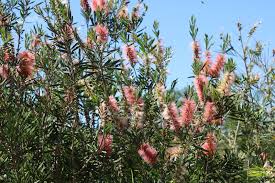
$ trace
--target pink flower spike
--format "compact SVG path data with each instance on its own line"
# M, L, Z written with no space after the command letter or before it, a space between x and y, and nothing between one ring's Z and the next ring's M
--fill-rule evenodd
M88 12L90 8L88 1L89 0L81 0L80 4L82 9L83 9L84 12Z
M108 156L110 155L112 151L112 147L113 137L111 134L106 134L105 136L101 133L99 133L98 136L98 153L101 153L103 149L105 152L106 150L106 152Z
M0 75L3 79L7 79L8 78L9 70L8 65L6 64L1 66L0 67Z
M97 41L101 43L104 43L108 41L108 36L109 32L107 27L103 25L98 24L95 28L95 29L97 36Z
M28 51L24 51L24 52L19 53L19 58L20 62L18 68L17 66L18 70L18 71L21 76L28 77L32 76L32 73L34 69L35 61L35 55L32 53Z
M210 70L210 73L209 74L213 77L218 77L220 73L220 72L223 68L225 63L225 56L221 54L219 54L218 56L217 54L216 61L212 66Z
M189 126L193 119L196 106L196 104L194 100L185 100L184 104L181 110L181 119L186 126Z
M119 12L117 16L119 17L117 18L123 19L128 18L128 10L127 6L126 6L122 7L122 8Z
M193 41L192 44L193 56L194 54L193 58L194 56L194 61L199 61L200 59L200 53L201 49L200 51L200 46L198 41Z
M203 92L204 87L208 82L207 78L203 75L198 75L200 76L196 76L194 83L197 94L200 102L203 103L204 99Z
M177 131L181 128L183 124L182 123L179 118L178 114L178 110L176 105L173 101L173 103L170 103L168 106L168 112L169 116L172 121L172 124L171 129Z
M139 13L141 5L139 2L133 9L132 13L131 17L132 15L132 19L138 19L140 17Z
M144 100L141 98L140 97L137 101L137 105L139 110L143 110L144 104Z
M210 73L211 66L212 62L211 59L211 55L210 51L206 51L205 54L205 59L206 59L204 63L203 73L207 75Z
M138 151L138 153L141 157L146 163L151 165L155 163L157 159L157 152L155 148L151 146L147 143L145 143L141 145Z
M136 101L136 92L134 87L132 86L124 86L123 89L124 95L129 106L130 105L134 105Z
M117 101L114 96L109 96L109 99L108 103L112 111L113 110L115 112L119 112L119 107L117 103Z
M130 61L131 64L135 64L137 61L137 54L134 46L132 45L130 46L126 45L125 47L124 45L123 51L126 59Z
M217 141L215 136L213 135L215 134L209 133L207 136L205 141L201 147L205 150L203 153L208 156L213 156L215 154L217 147Z
M95 11L103 11L108 12L108 4L106 0L92 0L92 10Z
M211 102L207 101L205 107L203 116L204 120L205 121L209 123L211 123L214 118L214 117L216 113L216 108L214 102Z

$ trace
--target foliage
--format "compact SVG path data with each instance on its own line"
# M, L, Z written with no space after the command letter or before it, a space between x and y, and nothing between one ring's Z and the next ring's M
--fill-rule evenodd
M79 32L71 11L70 3L56 0L47 0L40 2L28 0L0 0L0 32L1 36L0 59L1 84L0 89L0 182L162 182L257 182L274 181L274 139L274 67L264 55L263 45L258 41L253 48L249 42L257 28L255 25L248 33L247 37L243 36L242 24L238 23L240 48L232 44L230 35L221 35L220 52L214 60L211 55L211 48L214 44L212 36L205 34L205 57L197 39L199 29L195 17L190 19L190 34L192 38L193 58L194 85L186 87L183 91L175 91L176 81L167 87L167 67L172 57L172 49L161 44L159 23L154 21L152 33L141 26L148 7L140 0L128 13L129 2L124 0L94 1L91 5L86 0L81 0L82 14L86 24L86 31ZM30 25L27 20L29 16L38 16L44 22L40 25ZM237 67L245 67L245 73L237 73ZM262 74L257 77L254 72Z

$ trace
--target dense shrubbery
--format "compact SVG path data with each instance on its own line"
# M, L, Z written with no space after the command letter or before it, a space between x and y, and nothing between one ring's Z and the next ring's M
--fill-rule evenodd
M229 35L221 35L220 53L212 55L211 48L213 44L211 37L205 34L205 50L197 39L198 28L194 16L190 21L190 33L192 38L194 86L189 86L181 92L175 90L176 81L167 87L167 66L171 58L171 49L163 46L157 22L153 23L153 33L148 33L140 26L148 7L140 0L129 13L127 0L94 0L90 3L81 0L82 13L87 25L87 31L79 33L76 28L69 4L56 0L52 0L37 4L28 0L8 0L0 2L1 63L0 72L1 77L0 96L0 182L191 182L274 182L274 169L272 165L275 157L274 114L274 69L272 64L274 57L263 57L264 48L261 42L249 43L258 26L253 27L245 37L242 25L238 22L239 44L234 46ZM36 14L44 22L31 28L26 23L27 16ZM245 68L245 73L236 72L238 67Z

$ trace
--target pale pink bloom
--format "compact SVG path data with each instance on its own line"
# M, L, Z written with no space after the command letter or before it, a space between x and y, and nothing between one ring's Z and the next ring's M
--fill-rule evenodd
M130 105L134 105L136 101L136 91L134 87L132 86L124 86L123 89L124 95L129 106Z
M220 73L220 72L223 68L225 63L225 56L221 54L218 54L216 58L216 61L212 66L210 70L210 73L209 74L213 77L218 77Z
M0 75L3 79L7 79L8 78L9 70L8 65L6 64L1 66L0 67Z
M222 80L217 89L218 92L225 96L231 95L230 94L231 87L235 80L235 75L232 71L231 73L227 72L224 75L224 76Z
M168 112L169 116L172 121L171 129L177 131L181 128L183 124L182 123L179 118L178 111L178 109L175 103L173 102L169 104L168 107Z
M126 45L126 47L125 45L123 49L125 57L125 58L130 61L131 64L133 64L137 62L137 54L134 46L132 45L130 46Z
M181 113L181 119L183 123L187 126L191 123L193 119L196 106L196 104L194 100L193 100L188 99L184 101L184 105L182 106Z
M24 51L24 52L19 53L19 58L20 62L18 67L18 71L21 76L28 77L32 76L33 70L34 70L35 60L35 55L32 53L28 51Z
M92 7L93 11L103 11L107 12L108 10L108 4L106 0L92 0Z
M163 49L165 49L163 44L163 40L161 39L160 38L157 42L156 47L157 45L157 49L159 53L159 54L163 55L165 50Z
M93 48L94 46L94 45L91 39L89 38L91 37L87 37L86 46L89 48Z
M88 1L89 0L81 0L80 4L82 9L83 9L84 12L88 12L90 8Z
M107 27L103 25L99 24L95 27L95 29L97 36L97 41L101 43L104 43L108 41L108 36L109 32Z
M175 158L179 157L182 152L183 152L183 147L182 149L181 145L177 145L172 147L167 148L165 153L166 155L167 160L169 158L171 161L174 157Z
M144 100L141 98L140 97L137 101L137 105L139 110L143 110L144 104Z
M262 152L260 155L260 158L263 159L261 160L265 162L267 160L268 154L266 152Z
M162 113L162 115L165 120L169 120L170 119L169 110L167 105L166 104Z
M157 150L153 147L148 144L149 143L145 143L141 145L138 151L138 153L141 157L146 163L151 165L155 163L157 159Z
M41 40L39 36L35 35L37 36L34 36L34 38L31 44L31 47L34 48L35 48L41 44Z
M211 59L211 55L210 51L206 51L205 53L205 57L206 59L204 63L204 65L203 72L208 75L209 74L210 74L211 65L212 63Z
M194 57L194 61L199 61L200 59L200 50L201 52L200 46L198 41L193 41L192 44L192 48Z
M104 101L100 103L99 109L99 113L100 121L101 119L100 125L102 128L106 125L107 119L107 106L105 101Z
M142 111L137 110L135 113L135 118L137 122L136 123L136 127L140 129L143 128L144 123L143 125L144 112Z
M207 136L205 141L201 147L205 150L203 153L208 156L213 156L215 154L217 147L217 141L215 136L213 135L215 134L209 133Z
M141 4L139 2L133 9L132 13L131 17L132 15L132 19L138 19L140 17L139 13Z
M205 55L206 60L207 59L211 59L211 52L208 50L207 49L204 53Z
M109 100L108 103L112 111L113 109L114 112L118 112L119 111L119 107L117 103L117 101L114 96L109 96Z
M64 28L64 33L66 34L67 38L72 39L74 38L74 30L71 24L67 23Z
M196 76L194 83L197 94L200 102L203 103L204 99L203 90L208 81L207 82L207 78L203 75L198 75L200 76Z
M122 7L118 14L118 18L123 19L129 18L128 17L128 10L127 6L123 6L125 7Z
M4 61L6 62L13 61L14 60L14 56L11 54L9 50L5 50L4 55Z
M165 87L162 83L158 83L156 86L155 90L156 94L156 96L161 105L163 105L164 100L165 96L165 91L166 93Z
M112 149L113 136L110 134L102 135L104 134L100 133L98 135L98 153L101 153L102 151L106 151L106 152L109 157L110 153L111 155Z
M203 117L205 119L203 120L209 123L211 123L214 118L214 115L215 117L217 110L216 112L216 108L214 102L210 102L208 100L205 105Z

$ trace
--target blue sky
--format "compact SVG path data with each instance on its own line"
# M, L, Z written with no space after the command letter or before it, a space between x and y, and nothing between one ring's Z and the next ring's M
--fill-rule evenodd
M255 39L263 41L271 50L273 48L271 43L275 43L275 15L274 11L275 5L275 0L204 0L204 4L199 0L145 0L145 3L149 6L149 10L143 25L148 27L148 31L150 31L154 20L158 20L160 23L161 36L165 45L172 47L174 52L173 58L169 67L169 82L179 77L178 88L185 86L193 80L187 78L192 75L191 69L192 59L192 54L190 46L191 39L189 35L189 20L192 15L196 16L199 29L198 39L202 42L203 40L203 35L206 34L213 35L218 47L220 42L219 37L220 33L228 33L237 38L236 22L240 21L246 29L251 28L256 22L261 21L262 23L259 29L255 35ZM74 13L78 13L80 9L78 0L71 0ZM137 2L137 0L132 0L132 2ZM214 48L214 51L219 51Z

